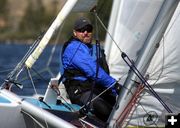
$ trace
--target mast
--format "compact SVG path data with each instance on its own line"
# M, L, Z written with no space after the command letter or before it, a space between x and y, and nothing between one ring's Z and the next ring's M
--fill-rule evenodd
M157 49L156 45L160 42L163 35L177 6L179 1L180 0L165 0L161 8L153 25L149 33L147 38L144 43L144 45L141 51L141 53L136 62L135 61L135 65L137 68L141 73L144 76L148 67L149 64L153 56ZM135 92L136 89L132 80L140 81L139 80L135 74L131 71L130 72L124 84L125 88L129 88L127 90L123 89L117 100L116 106L114 107L112 112L110 116L108 121L109 125L109 127L116 127L116 122L118 117L123 111L127 104L130 100L132 97L132 93L131 95L128 91L129 89L133 92Z
M25 63L25 65L29 68L31 68L36 61L39 57L40 55L43 51L47 45L54 33L60 26L63 22L64 20L70 12L77 2L79 0L68 0L62 9L59 13L56 18L47 31L42 39L39 44L34 51L28 58Z

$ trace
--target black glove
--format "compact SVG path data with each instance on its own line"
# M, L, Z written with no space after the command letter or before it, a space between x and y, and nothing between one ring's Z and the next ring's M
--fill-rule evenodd
M114 84L114 88L117 94L119 95L121 90L122 90L122 85L117 82Z
M89 110L87 106L86 105L79 110L80 115L84 116L87 115Z

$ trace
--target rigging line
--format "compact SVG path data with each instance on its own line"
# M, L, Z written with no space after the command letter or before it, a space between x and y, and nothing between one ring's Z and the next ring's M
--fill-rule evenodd
M165 49L164 51L165 40L164 42L165 38L172 28L177 20L180 14L179 12L178 14L174 20L169 28L166 33L165 32L162 39L163 41L163 63L164 65L164 61L165 51L164 53ZM163 71L160 73L162 74ZM155 71L154 75L156 73ZM156 83L158 81L157 79ZM163 70L163 68L161 69ZM157 72L158 72L158 71L157 70ZM159 77L160 77L160 76L159 75Z
M149 115L149 114L144 107L139 101L138 104L140 107L141 105L141 107L144 111L145 113ZM134 94L131 90L131 89L126 88L128 87L123 86L124 89L128 90L131 95L133 96ZM159 128L157 126L158 125L154 123L154 125L156 125L157 128ZM136 85L135 83L136 87L138 87L137 83ZM147 91L145 89L142 91ZM141 97L144 97L142 96L144 95L140 96ZM140 102L140 97L139 99Z
M95 32L96 47L96 72L95 77L97 80L98 76L100 65L99 66L100 60L100 46L98 34L98 25L97 18L96 18L95 19L95 25L96 31L95 29L96 34ZM88 98L87 102L86 102L84 107L81 108L83 109L87 109L85 110L89 111L91 103L92 97L93 99L93 94L96 82L97 81L93 81L91 89L91 92ZM95 16L96 17L97 13L96 14L96 9L94 9L93 12Z
M26 54L25 55L22 59L18 64L15 69L16 70L18 70L18 68L22 68L21 67L25 62L30 55L34 50L39 43L41 39L44 34L39 35L38 37L30 47Z
M139 85L137 89L136 88L136 92L133 94L133 98L130 100L121 114L120 116L119 114L119 116L116 121L116 123L119 125L117 126L121 126L121 123L123 126L123 123L127 118L130 113L135 105L138 101L138 98L141 93L144 89L144 85Z
M163 71L164 71L164 67L165 59L164 60L165 53L164 40L164 34L162 40L163 41L162 44L163 49L162 53L163 51L162 55L163 53L162 62L162 66L159 74L157 79L156 80L151 86L154 86L158 81L162 75ZM151 75L151 76L155 75L157 71L155 72Z
M99 94L92 99L91 102L93 102L95 100L103 94L110 89L112 88L110 87L112 87L116 84L114 83L111 85ZM82 105L80 109L86 106L84 104L83 107ZM89 102L88 103L89 105Z
M34 68L30 68L38 75L46 82L49 82L47 80L43 78L44 77L40 75L42 74L39 74ZM70 62L71 62L78 50L81 44L81 42L78 47L75 52L75 53L71 59ZM70 108L75 111L73 107L69 105ZM36 86L33 86L36 94L37 94L35 87ZM63 97L63 99L67 104L67 102ZM66 107L68 106L63 105ZM34 84L33 83L33 85L34 85ZM62 97L61 96L61 98L62 98Z
M62 103L62 105L63 105L67 108L72 112L76 112L76 110L70 105L72 104L70 104L60 95L59 94L60 98L67 104Z
M33 87L35 94L38 95L37 91L34 84L33 79L32 79L30 71L28 67L26 67L28 75L31 81L31 83ZM48 128L48 126L47 121L45 115L44 117L44 121L46 125L46 128ZM37 100L37 101L39 105L41 110L43 109L42 106L43 105L41 105L39 100Z
M59 37L60 39L60 34L62 31L63 25L64 27L64 22L63 22L58 32L58 35L55 41L55 43L51 51L51 53L47 63L46 66L49 67L49 66L52 61L53 56L57 45L58 43Z
M48 84L50 82L46 79L39 73L38 72L36 69L32 68L33 71L43 80Z
M82 128L87 128L85 124L84 125L83 120L79 120L81 125L82 125Z
M95 100L107 91L113 87L115 83L112 84L112 85L107 88L99 94L92 99L91 102L93 102ZM133 95L133 94L130 89L126 88L127 87L121 86L126 89ZM80 109L84 107L86 105L83 105L83 107L82 105Z
M140 105L146 114L149 115L149 114L144 107L139 101L140 101L140 98L139 99L137 104ZM122 86L129 91L132 96L134 95L132 91L130 90L132 89L127 89L129 88ZM157 126L158 125L154 123L154 125L158 128ZM133 113L135 109L130 111L132 111L132 113ZM134 103L135 107L137 107L136 104L135 105ZM142 96L144 95L140 96L141 97L144 97ZM145 90L146 89L142 90L145 91ZM135 83L135 85L136 85L136 84ZM138 85L137 86L138 88ZM131 113L131 115L132 115L132 114Z
M131 89L126 88L128 87L123 86L124 89L128 90L131 95L133 96L134 94L131 90ZM148 114L148 113L145 109L143 105L139 102L138 103L143 109L146 114ZM139 86L135 84L137 87ZM143 89L143 91L144 91L144 90ZM141 97L142 97L142 96L141 95Z
M86 125L90 126L92 128L97 128L95 126L90 123L86 121L82 118L79 119L79 120L81 124L82 124L84 128L89 128L87 127L86 126ZM86 117L85 116L85 118L86 118Z
M156 82L157 84L157 82L160 78L160 77L162 74L164 67L163 69L164 65L164 63L165 59L164 61L165 51L164 49L165 41L164 42L165 38L172 28L180 15L180 13L177 14L179 15L177 15L169 28L170 29L167 29L166 33L163 34L162 42L163 44L163 62L162 69L158 77L158 78L153 85L155 85ZM157 71L153 73L152 76L155 74L157 74L155 73L159 71Z
M49 69L45 68L41 70L40 69L39 74L40 74L47 71L48 72L47 70ZM20 78L22 79L18 81L21 82L22 82L28 79L27 77L22 77L24 78ZM38 74L34 73L30 76L36 77L37 75ZM46 79L46 81L47 81L47 80ZM49 82L49 81L48 80L48 82Z
M11 68L7 69L5 69L0 71L0 73L5 73L13 70L14 68L9 69Z
M29 49L25 55L22 59L11 72L7 75L7 79L6 80L1 86L1 87L6 86L8 85L6 84L12 84L13 81L14 83L15 79L16 81L18 77L21 72L23 71L25 64L24 64L26 60L38 44L39 43L41 38L42 38L42 35L40 35L37 40L35 40L33 44ZM22 89L24 87L22 86L16 85L17 87Z
M174 113L172 111L161 98L154 90L149 84L139 71L134 65L133 63L128 56L124 53L122 53L122 57L123 59L127 64L130 68L136 75L143 83L149 90L158 100L169 113ZM128 60L125 59L126 57L127 59Z
M24 64L27 59L34 50L38 45L44 34L44 32L42 32L34 42L30 47L28 51L25 55L20 62L20 63Z
M83 43L79 43L79 44L75 52L69 62L70 63L72 63L72 61L74 57L78 51L80 47L82 44Z
M85 124L86 124L84 120L85 119L78 118L80 119L78 119L80 123L82 126L82 128L87 128ZM91 126L90 124L89 126Z
M41 128L45 128L41 123L30 114L26 112L23 110L20 111L25 114L35 121L35 123L37 123Z
M112 36L102 21L97 14L96 17L99 21L102 26L108 34L109 35L111 39L114 43L121 53L123 52L120 47L119 47L117 43Z

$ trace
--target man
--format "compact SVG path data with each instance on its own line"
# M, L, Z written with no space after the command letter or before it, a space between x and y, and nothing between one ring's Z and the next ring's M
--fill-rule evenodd
M62 60L64 71L64 75L65 79L64 83L71 101L73 103L81 105L81 106L86 105L87 109L93 110L91 112L93 113L102 120L105 121L108 119L110 113L115 102L115 98L117 94L120 91L121 85L118 84L115 79L108 75L107 66L106 64L101 65L97 63L97 57L93 57L93 53L92 36L93 27L89 20L85 18L81 17L82 18L77 19L74 25L73 36L71 39L64 44L62 55ZM111 88L102 95L91 102L92 98L96 97L96 96L109 87ZM100 60L104 59L106 58L100 58L102 59ZM85 111L81 111L81 113L83 112ZM90 104L87 103L90 102ZM105 61L100 61L103 62ZM116 86L111 86L114 85Z

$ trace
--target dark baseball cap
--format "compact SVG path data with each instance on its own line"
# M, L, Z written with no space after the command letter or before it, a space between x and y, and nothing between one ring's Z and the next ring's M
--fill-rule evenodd
M86 26L89 26L93 28L92 24L91 23L88 19L84 17L80 17L80 18L76 20L74 26L74 30L78 30L81 29Z

